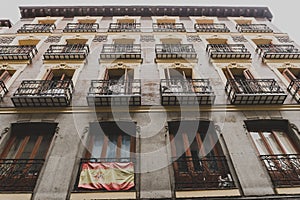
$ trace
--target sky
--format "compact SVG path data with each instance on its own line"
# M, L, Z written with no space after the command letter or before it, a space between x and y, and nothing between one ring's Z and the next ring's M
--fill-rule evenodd
M2 3L0 9L0 19L10 19L13 23L17 22L20 17L19 10L18 6L58 6L60 5L65 6L92 5L98 6L105 5L178 5L176 6L185 5L210 5L239 6L237 5L246 6L268 6L273 14L273 23L284 33L288 33L293 40L300 44L300 28L298 20L300 19L300 14L298 4L299 6L300 2L295 0L287 0L283 1L277 0L253 0L249 1L241 0L134 0L90 0L9 0ZM294 16L295 20L291 20Z

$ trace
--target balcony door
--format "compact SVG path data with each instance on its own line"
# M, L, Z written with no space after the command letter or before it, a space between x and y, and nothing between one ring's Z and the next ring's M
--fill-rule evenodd
M135 187L134 172L135 154L135 139L136 125L132 122L110 122L90 123L90 132L85 155L85 158L81 160L80 172L77 183L75 187L77 189L91 190L126 191ZM89 177L94 175L99 173L99 177L90 179Z
M0 155L0 191L33 191L34 187L47 154L54 135L57 124L55 123L16 123L11 125L11 133L10 137L6 143Z
M258 153L268 172L275 187L290 186L300 186L300 158L299 139L293 138L292 140L291 133L291 129L288 128L288 124L284 120L278 121L261 120L260 122L256 121L250 122L246 122L249 133Z
M3 82L5 87L1 87L3 85L0 85L0 94L1 93L4 91L4 92L8 92L6 91L6 87L5 85L11 78L15 72L17 70L0 70L0 81L2 81ZM0 95L1 97L1 94Z
M182 121L178 122L169 122L169 128L171 149L173 160L173 164L175 175L175 184L177 190L186 189L216 189L226 187L232 187L233 183L224 154L223 153L216 133L213 127L213 123L206 121Z

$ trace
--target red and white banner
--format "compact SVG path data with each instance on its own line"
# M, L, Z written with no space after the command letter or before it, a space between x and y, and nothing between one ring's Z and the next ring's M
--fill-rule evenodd
M101 163L94 163L91 162L87 163L82 163L82 170L80 174L80 178L78 188L96 190L101 189L105 189L109 191L114 191L129 190L135 186L134 181L134 165L132 162L124 163L111 162Z

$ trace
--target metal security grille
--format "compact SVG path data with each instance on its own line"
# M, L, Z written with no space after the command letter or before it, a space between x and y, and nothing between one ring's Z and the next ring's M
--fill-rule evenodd
M215 95L208 79L193 79L189 80L179 79L163 79L160 84L161 100L162 105L198 105L198 104L202 105L213 104L215 97Z
M192 44L157 44L155 45L156 59L195 59L197 58L197 54Z
M96 32L99 28L99 24L97 23L68 23L66 27L64 28L63 32Z
M283 104L287 96L274 79L229 79L226 84L225 89L229 99L232 104Z
M109 27L108 32L140 32L141 30L141 24L139 23L110 23Z
M200 24L198 23L194 25L195 30L198 32L230 32L230 31L224 23L220 23L206 24Z
M153 31L156 32L186 32L186 30L183 23L153 23L152 28L153 26Z
M25 24L16 32L21 33L49 33L53 32L56 27L55 24Z
M66 45L50 45L50 46L44 54L43 56L45 60L49 60L64 59L68 60L69 59L78 59L82 60L86 58L89 52L89 46L86 44L70 44Z
M245 46L244 44L208 44L206 50L211 58L214 59L249 59L251 58L251 54Z
M115 80L92 80L87 97L88 104L91 105L97 106L120 105L127 105L134 106L141 105L141 80L135 79L131 81Z
M16 108L17 107L42 107L63 106L68 106L71 101L74 88L73 82L70 80L27 80L22 82L20 86L13 95L12 100Z
M246 33L271 33L274 31L265 24L238 24L237 23L236 28L239 32Z

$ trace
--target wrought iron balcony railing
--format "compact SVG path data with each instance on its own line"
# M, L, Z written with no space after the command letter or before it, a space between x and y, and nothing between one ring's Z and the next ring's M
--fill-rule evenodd
M34 189L38 178L42 167L44 163L44 160L40 159L0 159L0 191L28 192L32 192Z
M186 30L183 23L153 23L152 25L154 33L155 32L186 32Z
M135 79L130 81L116 80L92 80L87 97L88 105L93 106L100 106L121 105L125 105L136 106L141 105L141 80Z
M197 157L180 157L179 159L175 158L173 162L173 166L175 175L175 190L191 190L214 189L229 189L236 188L230 172L225 156L210 156L208 157L199 158Z
M249 59L251 58L251 54L245 46L244 44L208 44L206 50L211 58L214 59Z
M16 31L19 33L52 33L55 29L56 28L55 24L25 24L18 30Z
M197 54L192 44L157 44L155 45L156 59L197 59Z
M2 95L7 93L8 92L8 88L7 90L5 83L1 80L0 81L0 100L2 97Z
M83 32L96 32L99 28L99 24L97 23L68 23L66 27L63 30L63 32L80 32L78 33Z
M288 90L290 93L295 99L299 104L300 102L300 79L295 79L291 81L288 87Z
M236 27L237 30L242 33L271 33L274 31L265 24L237 24Z
M300 59L300 52L298 48L297 48L293 45L283 45L279 44L279 45L270 44L267 44L263 45L257 45L256 52L260 54L264 59Z
M109 27L108 32L140 32L141 30L141 23L110 23Z
M13 104L17 107L43 107L64 106L68 106L71 101L74 88L72 80L65 80L67 81L61 80L26 80L21 82L20 86L13 95L12 100Z
M161 100L162 105L202 105L213 104L215 97L214 93L208 79L192 79L188 80L180 79L163 79L160 84Z
M230 31L224 23L219 23L205 24L201 24L197 23L194 25L194 29L198 32L230 32Z
M231 103L234 104L283 104L287 96L274 79L248 79L244 80L240 79L229 79L226 84L225 90Z
M64 59L62 60L69 59L73 59L71 60L77 59L82 60L86 58L89 52L89 46L86 44L69 44L65 45L50 45L50 46L44 54L43 56L45 60L59 60Z
M104 44L100 56L101 59L141 59L141 45L139 44Z
M29 60L30 62L37 53L38 52L36 46L32 46L6 45L0 45L0 61L7 60Z
M260 156L260 157L266 168L270 176L274 186L277 187L287 187L300 186L300 154L285 154L283 155L264 155Z
M79 185L80 173L81 173L83 164L88 163L110 163L114 162L121 163L127 163L132 162L134 166L135 169L136 165L136 160L135 158L123 157L125 158L120 157L122 158L82 158L80 162L80 166L78 170L78 173L76 181L74 187L74 191L88 191L90 190L79 188L78 185ZM136 174L134 174L134 185L136 185ZM135 187L126 191L135 191L136 189Z

